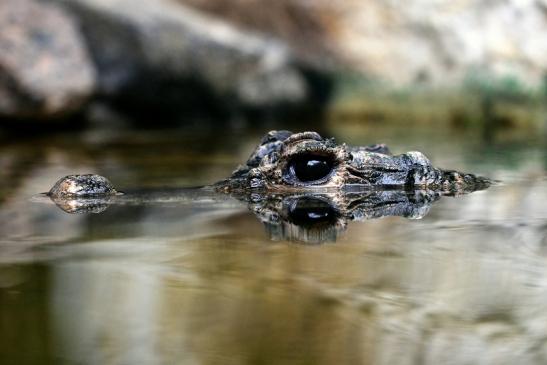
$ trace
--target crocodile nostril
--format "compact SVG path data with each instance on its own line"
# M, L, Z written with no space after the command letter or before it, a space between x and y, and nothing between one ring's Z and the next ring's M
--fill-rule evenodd
M102 176L94 174L86 174L84 175L69 175L64 177L57 181L50 191L48 193L49 196L56 197L75 197L98 196L104 196L118 194L109 180Z

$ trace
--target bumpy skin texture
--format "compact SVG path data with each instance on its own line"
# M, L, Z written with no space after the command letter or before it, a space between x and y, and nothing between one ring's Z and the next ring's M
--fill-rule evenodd
M109 180L102 176L94 174L86 174L82 175L69 175L62 178L56 182L56 183L48 193L49 196L54 197L93 197L115 195L117 192Z
M490 185L489 180L473 175L433 167L427 157L419 152L408 152L404 154L393 156L385 145L377 145L361 147L351 147L344 144L337 144L332 138L323 138L316 132L293 133L288 131L271 131L262 140L250 157L245 165L239 167L228 179L217 184L220 190L236 192L240 190L263 190L277 192L309 191L362 188L399 189L423 189L441 191L447 193L465 193L486 188ZM316 156L328 161L332 168L329 174L314 181L302 181L295 175L291 165L298 156Z

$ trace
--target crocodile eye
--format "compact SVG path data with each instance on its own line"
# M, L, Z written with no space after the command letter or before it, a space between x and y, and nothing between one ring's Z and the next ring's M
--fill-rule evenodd
M319 199L313 198L300 198L291 204L288 210L288 216L293 223L299 226L312 226L323 223L332 223L336 221L337 216L337 212L329 203Z
M310 182L322 179L329 175L334 167L334 160L328 156L324 156L311 154L301 154L296 156L290 161L289 166L290 171L296 178L302 182Z

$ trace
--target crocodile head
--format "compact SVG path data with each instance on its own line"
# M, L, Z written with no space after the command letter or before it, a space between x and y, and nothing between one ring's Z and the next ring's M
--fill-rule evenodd
M375 145L359 147L351 147L344 144L338 144L331 138L323 138L316 132L293 133L288 131L271 131L264 136L245 164L236 169L228 179L219 182L213 186L217 191L231 194L240 200L253 201L255 196L262 197L270 195L299 193L314 194L340 192L345 194L355 192L364 196L370 190L430 191L443 195L456 195L486 188L490 185L490 181L478 176L433 167L429 160L421 152L410 152L393 156L385 145ZM69 175L58 181L48 194L56 203L66 205L66 201L76 201L66 207L79 211L86 209L93 211L100 211L106 198L119 194L108 180L102 176L89 174L90 175Z
M354 147L336 143L333 138L323 138L316 132L293 133L288 131L271 131L265 135L246 163L234 171L231 177L217 184L219 190L235 192L242 190L258 190L276 192L320 191L361 188L402 189L423 189L440 191L454 194L465 193L486 188L491 183L487 179L470 174L435 168L426 156L420 152L410 152L393 156L385 145Z

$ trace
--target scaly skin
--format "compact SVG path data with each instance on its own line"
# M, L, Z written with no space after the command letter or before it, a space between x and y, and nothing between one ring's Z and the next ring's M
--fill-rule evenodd
M490 184L490 180L477 176L433 167L427 157L419 152L408 152L404 154L393 156L385 145L379 145L360 147L350 147L344 144L338 144L332 139L325 139L315 132L292 133L288 131L271 131L262 140L248 160L246 164L241 166L227 179L216 184L219 190L229 192L239 192L243 190L253 190L267 192L291 192L328 190L379 189L431 190L451 194L461 194L487 188ZM329 160L333 167L331 172L323 178L310 182L299 181L291 169L291 162L299 155L311 156L316 155Z

